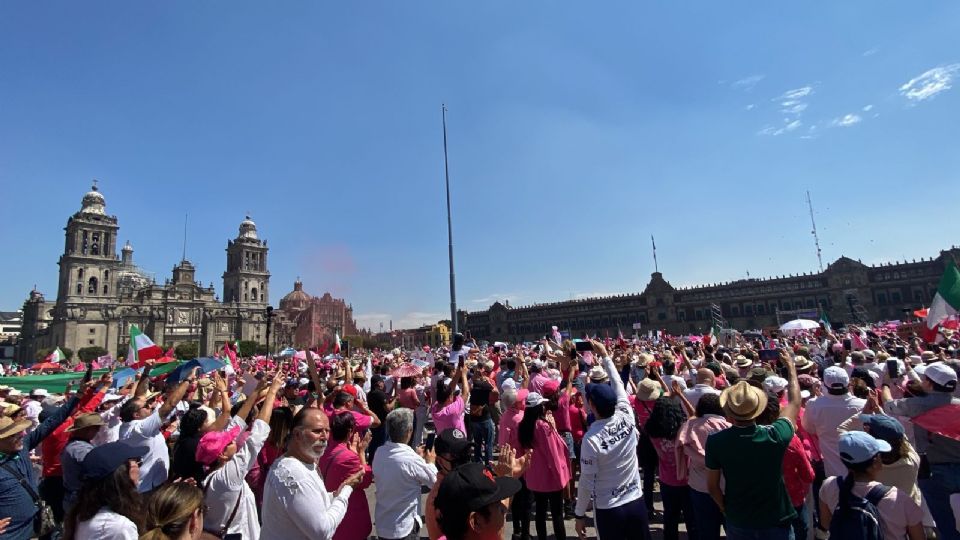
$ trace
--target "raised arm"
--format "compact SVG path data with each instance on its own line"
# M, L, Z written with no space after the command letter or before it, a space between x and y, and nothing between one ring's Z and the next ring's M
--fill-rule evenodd
M198 368L193 368L188 377L180 381L164 402L159 409L159 415L161 419L165 419L174 409L183 397L191 383L196 381L196 375Z
M596 340L591 340L592 347L595 355L601 358L603 366L611 382L611 385L615 391L618 402L622 402L629 405L629 400L619 373L611 357L603 344Z
M799 411L801 407L801 399L794 360L792 356L781 348L779 352L781 363L786 367L787 371L788 386L787 390L788 402L781 410L780 417L789 419L795 428L797 426Z
M149 391L149 374L153 365L153 360L147 360L139 379L134 393L134 397L142 397Z

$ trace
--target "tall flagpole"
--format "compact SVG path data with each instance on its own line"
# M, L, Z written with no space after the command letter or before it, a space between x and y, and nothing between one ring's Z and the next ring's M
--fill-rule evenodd
M453 247L450 193L449 173L447 153L447 138L445 114L447 110L444 103L442 105L443 140L446 194L447 221L448 223L448 252L450 272L450 302L452 329L454 334L458 333L457 307L456 302L455 281Z

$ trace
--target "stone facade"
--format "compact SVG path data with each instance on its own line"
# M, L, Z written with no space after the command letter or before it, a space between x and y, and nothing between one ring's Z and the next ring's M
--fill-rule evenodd
M353 307L343 299L333 298L329 291L320 297L314 297L303 291L303 283L298 279L294 284L294 289L279 301L279 309L274 312L273 330L279 342L271 338L276 343L292 344L298 348L307 348L321 345L325 342L332 343L337 333L342 337L359 334L353 314Z
M626 336L634 334L633 325L639 322L642 334L649 330L663 330L674 335L707 333L715 316L721 317L728 327L744 330L770 328L797 317L816 319L822 311L833 324L887 320L905 320L912 311L928 305L936 291L948 259L960 260L960 248L953 247L934 258L874 266L868 266L846 257L839 258L820 273L761 279L747 279L726 283L676 289L658 272L654 273L643 292L596 298L514 307L497 302L485 311L458 313L460 327L482 340L533 341L549 334L553 325L577 338L585 334L616 337L619 329Z
M48 302L39 291L32 291L23 307L23 321L18 356L20 362L32 362L37 350L59 346L77 350L90 346L101 346L116 358L126 355L131 324L136 324L159 345L174 345L187 342L198 342L201 356L212 355L225 341L248 340L266 343L266 307L269 301L269 272L267 268L267 242L258 238L255 223L247 217L241 224L238 237L227 244L227 268L223 276L224 303L218 300L212 283L206 287L195 281L195 267L185 259L172 268L172 278L161 285L133 263L133 247L128 243L122 247L122 257L117 257L116 246L119 227L116 216L107 215L104 197L95 186L83 197L81 209L67 220L64 251L59 260L59 282L56 302Z

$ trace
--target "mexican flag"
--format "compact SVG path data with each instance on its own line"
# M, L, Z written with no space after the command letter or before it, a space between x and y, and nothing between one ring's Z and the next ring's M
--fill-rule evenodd
M711 345L717 345L720 332L720 328L715 324L711 326L711 327L708 333L704 337L704 343Z
M333 354L339 354L341 351L341 342L340 338L339 333L335 333L335 339L333 345Z
M154 344L152 340L135 325L131 325L130 330L130 339L126 361L128 365L134 364L146 360L163 358L164 351L158 346Z
M949 260L945 271L940 281L937 292L932 301L927 313L925 339L929 342L934 340L940 326L949 319L957 317L960 310L960 271L953 260Z
M831 323L829 320L825 311L821 311L821 315L820 316L819 321L824 327L828 331L832 329Z
M61 361L66 359L64 354L58 346L54 351L49 354L44 360L44 362L58 363Z

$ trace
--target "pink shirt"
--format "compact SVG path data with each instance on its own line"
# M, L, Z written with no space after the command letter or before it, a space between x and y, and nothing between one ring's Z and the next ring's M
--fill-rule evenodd
M558 406L557 410L552 412L554 418L557 431L562 432L572 431L570 422L569 411L570 396L565 391L561 390L561 394L558 401Z
M679 446L679 451L686 459L686 471L683 470L684 460L679 461L678 477L687 476L689 486L698 492L707 493L707 475L705 461L705 444L709 435L724 430L732 425L722 416L709 414L702 417L692 418L686 422L679 432L677 439Z
M400 406L406 408L415 409L419 406L420 402L415 388L407 388L398 392L397 399Z
M568 417L570 421L571 431L575 442L581 442L587 428L585 421L584 409L571 402L568 407Z
M531 464L524 475L528 488L532 491L539 492L550 492L562 490L570 480L570 474L568 466L567 449L564 440L550 424L543 420L537 420L534 433Z
M359 485L355 487L349 498L346 512L334 535L332 540L365 540L372 531L372 524L368 502L364 490L371 484L373 476L371 466L366 466L364 476ZM324 483L326 490L330 492L336 491L345 479L361 468L360 458L348 448L344 443L331 440L318 462L317 471Z
M349 412L354 416L355 422L355 426L354 430L358 432L368 429L372 423L372 418L369 416L353 410L343 411L345 410L335 410L331 407L324 406L323 410L331 422L334 416L343 412Z
M667 485L679 487L687 485L686 480L680 478L677 465L677 441L657 438L651 438L652 443L657 452L659 459L659 471L660 481ZM686 468L686 463L683 467Z
M434 403L431 407L431 413L434 421L436 432L441 434L445 429L456 428L466 433L463 415L465 405L462 397L458 395L451 403L441 408L438 403Z
M499 425L497 444L502 445L508 444L516 451L518 456L523 456L523 451L519 441L518 432L518 427L525 411L511 407L502 414Z
M783 462L783 475L786 489L793 505L797 507L802 506L806 495L814 479L814 470L807 456L805 448L798 436L794 435L786 449Z

